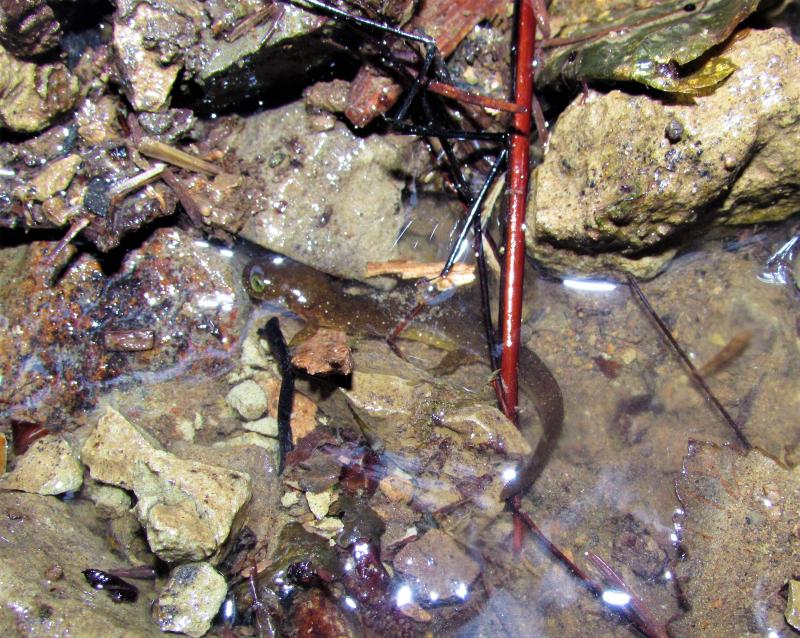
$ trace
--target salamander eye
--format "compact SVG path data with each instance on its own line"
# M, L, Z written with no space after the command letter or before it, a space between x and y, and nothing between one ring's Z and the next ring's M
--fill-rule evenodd
M252 272L250 276L250 280L249 283L252 290L257 294L263 293L266 287L265 282L260 273Z

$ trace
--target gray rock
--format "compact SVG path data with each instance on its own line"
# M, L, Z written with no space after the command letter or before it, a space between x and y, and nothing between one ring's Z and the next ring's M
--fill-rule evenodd
M204 30L201 45L202 52L196 61L186 64L202 86L204 105L216 108L229 108L248 98L265 94L287 82L298 83L303 76L308 76L329 64L333 56L340 52L333 39L337 24L318 14L307 11L299 5L283 4L280 8L280 18L276 21L269 19L253 25L238 38L231 40L217 37L211 30ZM236 15L235 2L218 3L228 9L227 14L213 16L218 24L223 24L232 14ZM244 2L238 8L241 13L252 13L254 5ZM214 12L213 3L205 3L208 10Z
M241 130L231 135L227 143L235 148L256 184L250 184L257 199L249 204L254 213L247 217L239 234L248 240L331 274L350 279L363 279L367 261L380 261L404 256L395 245L396 237L406 221L401 205L401 193L405 183L401 176L407 168L406 152L413 141L401 136L379 136L357 137L340 121L329 130L315 131L301 103L294 104L263 112L247 118Z
M206 562L197 562L178 566L173 570L167 583L153 604L152 612L154 617L163 631L184 633L194 638L198 638L207 632L227 593L227 585L224 577Z
M230 390L226 397L226 401L233 409L237 411L242 418L248 421L254 421L258 419L266 412L268 405L268 400L266 394L259 384L252 380L248 379L240 383Z
M59 436L49 435L34 442L24 455L18 457L15 469L0 481L0 488L15 490L46 495L55 495L78 490L83 482L83 469L69 443Z
M93 533L90 522L74 503L65 503L53 497L15 492L0 493L0 559L0 625L4 636L22 637L67 636L75 638L156 638L162 635L149 616L150 585L145 581L135 582L141 591L137 603L115 604L106 592L93 589L87 582L81 572L88 568L127 566L111 550L105 539Z
M119 10L114 20L113 46L118 67L123 79L123 88L135 109L139 111L161 111L168 107L172 86L183 64L183 55L198 39L197 31L207 18L200 4L191 0L183 0L167 3L134 2L120 2Z
M731 77L709 95L696 97L693 103L670 103L645 95L629 95L619 91L591 95L584 105L579 97L559 118L544 163L533 172L537 190L529 203L528 217L535 220L535 236L528 235L528 250L544 262L563 267L580 266L581 260L565 250L601 255L583 260L586 267L612 265L642 274L651 273L671 257L672 253L652 254L690 229L709 223L747 224L781 220L795 213L800 205L800 145L800 86L795 71L800 63L800 47L785 30L747 31L721 53L738 67ZM637 264L636 258L646 250L650 254Z
M145 527L149 544L153 552L165 561L198 560L212 556L229 535L233 520L239 510L250 498L250 478L247 474L208 464L181 459L152 445L144 433L111 408L107 409L83 447L82 458L89 467L93 478L133 490L138 499L135 510L141 524Z

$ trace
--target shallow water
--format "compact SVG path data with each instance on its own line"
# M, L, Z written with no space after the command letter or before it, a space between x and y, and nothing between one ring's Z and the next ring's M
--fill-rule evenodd
M681 508L674 492L690 439L736 444L734 433L696 386L674 352L626 285L609 278L544 278L529 272L523 333L526 344L549 365L560 385L565 401L565 424L556 448L533 487L523 496L522 507L557 546L585 566L585 552L594 552L614 568L662 624L681 612L675 581L678 554L673 517ZM763 232L733 231L726 238L705 242L677 260L662 276L640 285L654 308L698 367L710 360L735 336L747 330L752 335L745 350L706 381L753 444L789 464L797 463L800 435L795 420L800 394L797 310L800 298L792 283L765 276L768 260L793 234L789 224ZM528 538L519 557L511 549L512 516L503 512L489 527L457 540L483 571L460 605L437 612L430 626L419 622L421 633L460 636L622 636L639 634L592 595L538 544ZM102 388L101 396L165 438L180 438L182 423L220 403L228 387L219 373L236 364L233 360L204 376L193 366L166 368L171 380L156 372ZM431 315L450 319L443 324L480 333L474 291L467 290L431 310ZM487 366L472 364L454 372L449 380L486 395ZM197 443L211 443L236 430L235 419L220 418L198 432ZM243 307L230 329L264 320L265 307ZM429 348L406 342L411 362L421 362L432 353ZM241 269L254 250L243 247L230 256L233 270ZM790 628L776 625L763 635L789 636ZM522 386L537 382L521 369ZM395 300L411 301L410 293L393 293ZM451 337L474 342L462 332Z

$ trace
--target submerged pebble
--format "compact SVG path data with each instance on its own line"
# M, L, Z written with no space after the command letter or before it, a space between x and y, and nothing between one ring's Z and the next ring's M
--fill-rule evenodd
M224 577L207 562L198 562L178 566L172 572L168 581L153 604L152 615L163 631L184 633L194 638L202 637L210 628L213 620L224 600L227 593L227 584Z

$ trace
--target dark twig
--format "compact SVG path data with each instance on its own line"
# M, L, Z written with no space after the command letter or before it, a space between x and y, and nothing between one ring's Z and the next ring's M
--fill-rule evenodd
M527 513L519 509L515 509L515 514L529 529L535 537L551 555L564 565L594 596L600 598L609 610L622 616L630 622L648 638L668 638L665 629L655 621L649 610L627 585L603 560L591 553L587 553L587 557L601 572L611 586L606 586L590 577L588 573L579 566L548 538ZM624 605L611 605L603 597L603 593L610 589L618 589L628 595L630 603Z
M466 217L462 222L462 226L458 237L452 247L449 255L441 272L440 276L445 277L451 270L462 248L464 242L469 231L476 229L476 220L478 223L477 228L480 229L480 213L488 193L498 174L508 152L504 148L494 162L490 171L484 181L480 191L472 203Z
M702 390L707 399L711 402L734 432L742 445L749 450L752 446L742 429L717 398L684 350L677 341L669 328L656 312L633 276L629 274L627 278L630 287L648 314L656 324L663 335L686 366L694 380Z
M279 475L283 472L286 455L293 449L291 425L290 421L292 412L294 396L294 383L295 379L290 354L277 317L272 317L267 322L264 328L258 330L258 334L267 340L272 354L278 364L282 377L282 382L280 388L277 412L279 450L278 471Z

